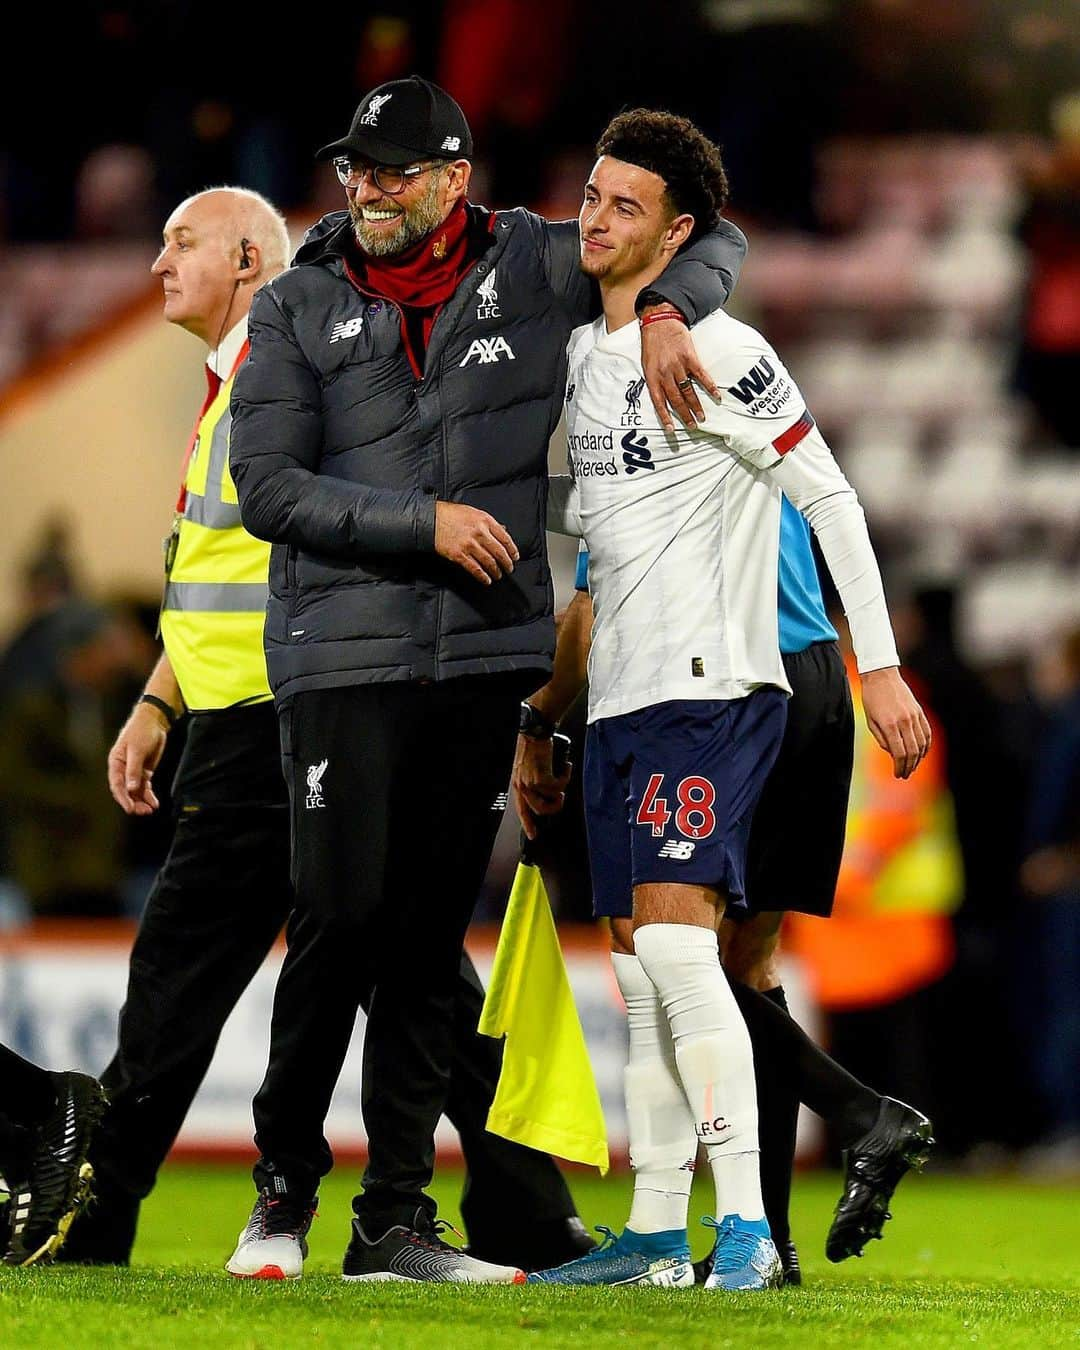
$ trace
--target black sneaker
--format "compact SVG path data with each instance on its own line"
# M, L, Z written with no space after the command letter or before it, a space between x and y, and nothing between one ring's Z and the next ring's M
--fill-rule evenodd
M347 1281L415 1281L490 1284L523 1284L527 1277L522 1269L485 1262L447 1243L440 1235L451 1227L443 1221L432 1221L423 1209L418 1209L410 1227L396 1224L374 1240L366 1234L359 1219L354 1219L352 1225L353 1234L343 1261L343 1279Z
M10 1204L10 1236L3 1262L16 1267L49 1260L59 1250L74 1219L90 1198L93 1170L86 1158L95 1126L103 1114L108 1099L96 1078L76 1072L51 1073L56 1088L57 1104L47 1118L32 1134L33 1150L28 1180L14 1187Z
M826 1241L826 1255L831 1262L839 1262L853 1255L861 1256L868 1240L881 1238L884 1224L891 1216L888 1205L898 1183L910 1168L921 1169L935 1143L930 1120L917 1110L891 1097L883 1097L875 1125L845 1152L844 1191L838 1203Z
M283 1177L275 1177L275 1189L267 1187L260 1191L248 1223L238 1238L237 1245L225 1268L228 1273L238 1278L277 1280L300 1278L308 1251L306 1237L317 1211L317 1197L295 1197L289 1193Z
M802 1276L797 1249L792 1239L776 1244L782 1271L782 1278L781 1282L783 1286L802 1286ZM705 1257L693 1264L695 1283L704 1285L712 1271L714 1250L712 1247Z
M565 1218L521 1224L515 1229L498 1233L484 1229L477 1236L474 1224L470 1226L470 1241L465 1253L483 1261L511 1264L528 1272L549 1269L576 1260L595 1248L597 1244L576 1214Z

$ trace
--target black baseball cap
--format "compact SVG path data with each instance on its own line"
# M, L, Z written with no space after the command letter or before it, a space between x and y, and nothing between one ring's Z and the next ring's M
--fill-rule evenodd
M320 148L315 158L323 160L345 155L361 155L377 164L402 165L430 156L452 159L472 157L472 137L462 109L446 91L416 75L403 79L386 82L368 93L357 108L347 136Z

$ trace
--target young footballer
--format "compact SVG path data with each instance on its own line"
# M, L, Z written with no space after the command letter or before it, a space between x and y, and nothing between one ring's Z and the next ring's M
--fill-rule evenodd
M640 333L632 300L664 271L681 246L717 219L726 199L726 179L717 149L686 119L640 110L617 117L602 137L581 212L582 269L599 281L605 314L571 336L566 397L571 476L552 482L548 525L586 539L594 612L584 787L596 910L612 920L613 961L629 1016L630 1050L626 1089L636 1194L625 1230L595 1253L532 1278L551 1283L693 1284L686 1234L687 1201L698 1143L704 1144L716 1190L714 1266L707 1287L757 1290L778 1282L781 1268L761 1201L753 1063L749 1037L720 964L715 931L720 916L744 908L746 846L754 807L781 743L790 688L778 647L777 579L781 492L810 519L844 603L863 672L881 671L915 766L928 746L928 726L901 678L879 574L860 507L775 351L754 330L719 312L694 327L694 338L711 381L697 428L665 430L641 396Z

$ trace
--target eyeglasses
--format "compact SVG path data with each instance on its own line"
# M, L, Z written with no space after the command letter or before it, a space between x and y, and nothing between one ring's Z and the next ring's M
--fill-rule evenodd
M379 165L373 166L357 163L342 155L331 161L341 183L349 187L360 187L366 177L370 177L376 188L387 195L398 195L404 190L408 182L427 171L436 165L416 165L406 168L395 166Z

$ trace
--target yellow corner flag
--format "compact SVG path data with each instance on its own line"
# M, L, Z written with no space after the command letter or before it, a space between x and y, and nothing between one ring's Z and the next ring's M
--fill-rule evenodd
M606 1128L595 1079L546 892L538 866L519 864L498 941L491 977L478 1028L481 1033L495 1038L506 1037L501 1075L487 1121L488 1130L507 1139L567 1159L597 1166L604 1175L610 1167Z

